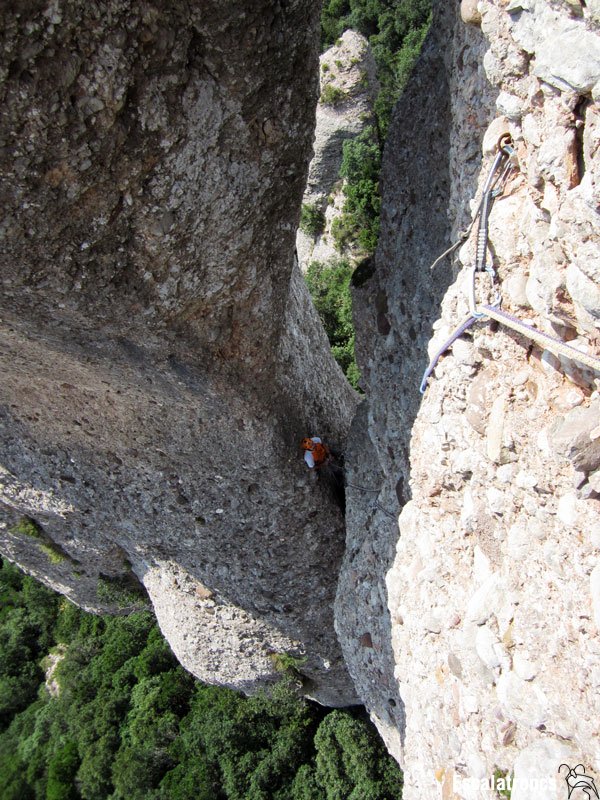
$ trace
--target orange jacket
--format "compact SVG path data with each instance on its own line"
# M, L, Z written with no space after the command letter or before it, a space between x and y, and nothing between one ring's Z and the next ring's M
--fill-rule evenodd
M329 459L329 448L320 441L316 441L312 438L305 437L302 441L301 444L302 449L310 452L313 458L315 469L326 463Z

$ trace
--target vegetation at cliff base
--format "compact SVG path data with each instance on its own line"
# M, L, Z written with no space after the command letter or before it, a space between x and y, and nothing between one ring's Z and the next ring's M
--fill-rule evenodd
M98 617L84 612L23 574L6 561L0 563L0 797L4 800L399 800L403 777L363 713L345 710L328 711L297 696L294 681L284 679L270 692L246 698L230 690L200 684L179 666L149 611L118 617ZM51 650L60 654L52 676L59 686L59 695L51 695L46 687L43 667Z
M325 264L317 261L311 262L305 277L314 304L319 314L329 340L332 353L352 386L357 389L360 376L355 357L354 349L355 337L352 316L352 305L350 285L353 269L347 260L341 259L337 262Z

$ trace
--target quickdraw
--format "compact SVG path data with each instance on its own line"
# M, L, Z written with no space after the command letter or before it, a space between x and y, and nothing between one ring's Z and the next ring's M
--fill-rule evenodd
M429 379L441 357L462 334L475 323L486 317L493 319L530 339L543 348L583 364L589 368L600 373L600 358L582 351L536 328L501 310L501 293L496 285L497 275L492 263L487 261L489 226L489 218L495 198L502 194L508 177L515 164L515 153L510 135L505 133L498 142L498 151L486 180L480 202L470 227L462 233L458 241L433 262L431 269L468 238L475 224L479 220L475 261L470 271L469 295L469 317L455 329L449 338L434 355L424 372L419 391L425 393ZM485 272L489 276L493 298L486 303L478 304L477 297L478 276Z

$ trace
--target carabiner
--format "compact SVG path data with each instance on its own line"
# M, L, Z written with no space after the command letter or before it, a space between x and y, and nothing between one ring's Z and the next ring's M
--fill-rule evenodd
M470 313L473 317L478 318L486 316L486 312L480 312L477 310L476 285L476 279L478 274L487 274L490 278L491 288L494 288L494 275L489 270L485 270L482 272L477 270L477 264L474 264L471 269L469 293L469 307ZM494 299L489 303L484 304L494 307L500 306L501 302L501 296L500 292L497 288Z

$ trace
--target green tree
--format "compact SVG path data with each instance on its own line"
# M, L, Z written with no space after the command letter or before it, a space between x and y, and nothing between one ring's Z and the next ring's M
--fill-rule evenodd
M28 579L0 565L0 595L9 603L0 610L0 635L11 644L5 665L29 665L37 679L35 699L24 709L13 708L7 715L7 729L0 733L0 797L4 800L209 800L330 800L341 795L355 800L388 800L391 787L397 786L395 766L367 722L349 716L324 726L330 716L325 710L298 697L293 678L249 699L225 689L200 685L178 665L149 614L144 612L116 618L100 618L67 608L62 600L51 603L53 614L28 615L36 587L25 589ZM50 697L43 686L43 674L35 672L40 654L40 640L54 647L53 631L68 641L65 657L56 670L60 686L59 697ZM360 766L359 753L369 764Z
M325 216L318 204L302 204L301 210L300 229L309 236L315 237L322 233L325 225Z
M321 19L321 36L323 48L330 47L347 28L363 33L371 45L380 89L375 102L375 127L344 143L344 156L340 175L346 178L344 189L346 198L342 217L333 222L332 231L337 247L341 250L349 244L358 244L368 255L375 251L379 230L380 202L378 189L381 155L388 131L393 108L407 83L431 21L431 0L324 0Z
M398 766L394 767L382 758L383 746L363 720L354 717L346 711L334 710L324 719L315 735L316 757L316 780L324 788L327 800L395 800L401 796L402 786L402 774Z
M380 142L385 141L393 107L406 85L431 21L431 0L326 0L323 6L321 18L321 37L323 49L330 47L347 28L353 29L361 33L369 40L376 64L380 90L375 106Z
M352 274L352 268L347 260L341 260L332 264L325 264L321 262L311 262L305 277L309 291L327 334L334 357L346 375L351 385L358 389L359 373L354 354L354 330L352 316L352 302L350 290L350 281Z
M342 219L340 226L344 231L344 237L340 244L355 243L368 253L373 252L377 243L381 203L378 186L381 163L381 154L374 128L368 127L353 139L344 141L340 176L346 179L344 187L345 200Z
M47 800L77 800L80 796L73 782L73 778L77 771L79 764L79 756L76 742L68 741L59 749L49 762L48 769L48 776L45 796Z

